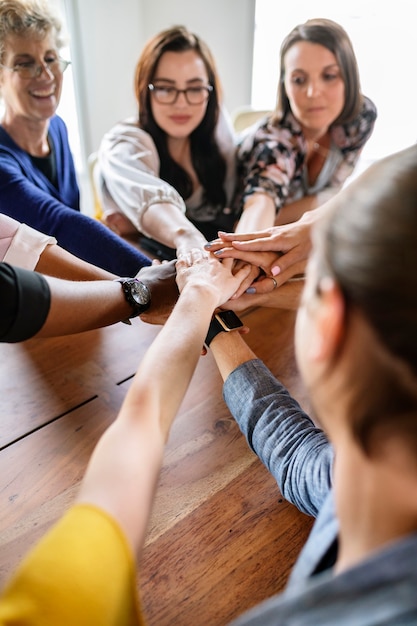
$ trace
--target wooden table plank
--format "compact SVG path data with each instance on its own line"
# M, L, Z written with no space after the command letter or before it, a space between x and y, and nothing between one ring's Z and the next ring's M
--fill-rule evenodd
M0 448L12 442L102 393L106 394L108 389L134 374L139 360L161 328L134 319L131 327L120 323L110 327L81 334L49 339L34 339L18 344L0 344L0 414L3 418L0 433Z

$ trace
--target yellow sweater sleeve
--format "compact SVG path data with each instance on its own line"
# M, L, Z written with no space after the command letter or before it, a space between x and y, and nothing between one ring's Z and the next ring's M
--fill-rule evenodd
M102 510L93 506L81 504L73 506L27 556L5 589L0 599L0 626L18 625L28 626L144 626L144 621L141 612L136 586L136 570L132 553L125 537L115 520Z

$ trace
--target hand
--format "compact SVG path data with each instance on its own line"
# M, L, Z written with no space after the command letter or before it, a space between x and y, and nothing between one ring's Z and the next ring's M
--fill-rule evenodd
M151 292L151 305L149 309L140 315L140 319L145 322L152 324L164 324L170 314L179 294L176 282L176 267L175 269L176 260L168 262L162 262L155 260L151 266L145 267L140 270L136 277L147 285Z
M273 276L279 286L286 282L287 280L304 272L308 256L311 250L311 227L318 217L318 210L308 212L299 220L293 223L269 228L263 231L241 234L219 232L219 239L213 241L206 244L205 248L214 254L218 258L233 258L257 265L263 269L267 275ZM269 252L269 257L263 256ZM275 257L270 254L275 252Z
M262 268L255 265L249 263L250 267L250 271L248 275L242 282L238 289L232 297L232 299L238 298L242 296L259 278L262 273ZM230 268L233 274L236 274L239 270L242 267L246 264L243 260L237 259L226 259L222 261L224 266L227 262L231 262Z
M256 293L245 293L236 299L232 298L223 304L221 308L232 310L239 313L250 308L262 306L290 310L297 310L299 306L302 291L304 287L304 278L296 278L288 280L285 284L281 285L279 289L275 289L271 292L271 279L266 278L261 282L255 284L263 287L258 287Z
M188 253L182 255L178 258L176 266L177 272L177 283L180 291L187 287L192 285L202 287L208 292L213 293L214 304L213 309L219 307L236 293L242 283L247 277L251 270L250 265L244 265L234 273L227 266L222 264L212 255L208 256L204 250L195 248Z
M233 298L237 298L244 294L249 287L256 281L262 272L261 268L257 266L251 265L250 270L247 277L243 280L235 294L234 293ZM236 274L245 264L245 262L241 260L232 258L226 258L224 259L218 259L218 261L222 263L224 267L228 267L232 273L232 274Z

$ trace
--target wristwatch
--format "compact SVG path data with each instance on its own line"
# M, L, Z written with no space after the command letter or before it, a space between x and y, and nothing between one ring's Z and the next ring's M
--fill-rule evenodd
M137 278L119 278L114 280L121 283L126 300L130 305L132 307L133 313L130 318L136 317L146 311L150 307L151 301L151 293L149 287Z
M243 323L234 311L227 310L215 313L210 323L209 329L205 340L205 344L208 349L213 339L221 332L229 332L237 329L243 327Z

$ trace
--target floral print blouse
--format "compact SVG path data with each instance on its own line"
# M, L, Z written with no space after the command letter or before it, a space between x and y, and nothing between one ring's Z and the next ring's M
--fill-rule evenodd
M265 118L242 133L237 153L240 188L237 198L238 208L242 209L247 197L256 192L264 192L274 199L277 214L283 206L308 195L318 194L320 205L337 192L352 173L364 146L372 133L377 115L376 107L369 98L364 97L361 111L355 119L345 124L337 125L331 128L331 145L324 165L314 185L309 185L305 160L306 154L306 143L301 127L292 114L288 113L279 125L273 125L269 118Z

